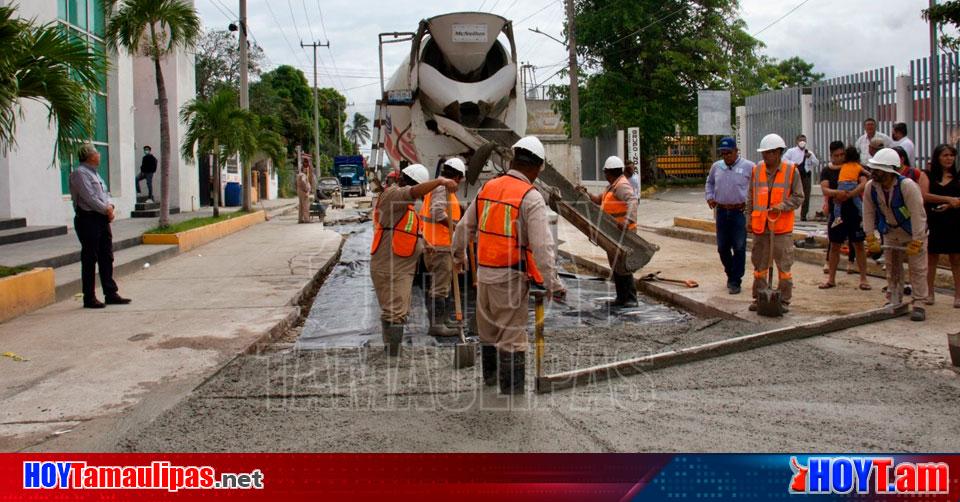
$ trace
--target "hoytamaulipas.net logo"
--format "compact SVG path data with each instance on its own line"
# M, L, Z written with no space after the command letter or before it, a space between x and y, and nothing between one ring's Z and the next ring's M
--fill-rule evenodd
M791 457L790 464L793 474L789 487L790 493L803 494L829 494L922 495L947 494L949 489L949 465L941 462L896 462L893 457L835 457L809 457L803 465L795 457Z
M69 490L73 489L132 490L165 490L171 492L196 489L223 490L260 490L264 488L264 476L260 468L244 473L218 473L212 466L178 466L165 461L153 461L149 465L127 466L91 465L81 461L24 461L23 466L23 489L58 489Z

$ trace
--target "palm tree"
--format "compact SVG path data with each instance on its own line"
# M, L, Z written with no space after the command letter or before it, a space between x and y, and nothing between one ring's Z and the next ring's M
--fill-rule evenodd
M169 186L170 182L169 161L171 148L169 114L166 87L160 62L177 48L185 49L194 46L200 34L200 21L194 8L181 0L121 0L119 9L114 12L118 0L105 0L104 5L107 14L112 13L106 28L106 39L110 49L122 48L132 55L141 55L151 58L154 64L160 119L160 143L161 201L159 227L166 227L169 223Z
M369 119L360 113L354 113L352 124L348 125L346 136L353 142L358 154L361 145L371 138L371 134L369 126Z
M73 40L53 23L39 25L14 17L16 8L11 6L0 6L0 74L0 153L6 154L16 142L15 136L18 117L22 117L21 98L42 102L48 109L48 119L52 125L55 121L57 132L53 162L55 162L59 152L69 151L79 140L90 137L92 130L92 113L89 95L100 87L98 76L105 71L106 61L102 54L95 54L81 42Z
M254 157L259 153L263 153L272 160L273 164L282 168L286 161L286 146L281 135L262 126L259 117L255 113L244 110L240 112L245 116L244 122L245 127L238 128L238 151L244 173L244 178L249 180ZM251 197L244 197L242 210L251 211Z
M213 215L219 217L220 195L220 166L239 149L242 130L249 128L250 116L242 112L238 105L236 93L230 89L222 89L209 99L194 99L184 105L180 111L180 120L187 125L187 132L182 142L180 151L183 159L189 162L193 162L195 149L198 154L213 154L214 189Z

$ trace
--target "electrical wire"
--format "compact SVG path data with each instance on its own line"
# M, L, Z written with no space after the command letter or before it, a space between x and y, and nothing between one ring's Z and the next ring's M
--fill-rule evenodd
M282 37L288 46L292 54L299 64L303 64L303 62L300 58L300 52L296 51L293 46L290 42L286 35L282 25L280 23L278 18L272 8L269 1L265 3Z
M772 22L751 36L755 38L759 35L791 14L810 1L811 0L804 0L788 11L783 15Z
M513 23L515 27L516 26L521 24L543 11L552 6L563 2L560 0L552 0L541 8L529 15L520 20Z

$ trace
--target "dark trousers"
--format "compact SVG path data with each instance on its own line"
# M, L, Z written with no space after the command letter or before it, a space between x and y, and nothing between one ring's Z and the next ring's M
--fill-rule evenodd
M807 171L802 173L801 174L801 178L804 195L800 216L801 216L801 221L806 221L809 210L812 186L812 173Z
M99 267L100 282L105 296L109 297L117 294L118 288L113 278L113 249L111 228L106 216L99 213L85 211L78 209L74 221L76 233L81 244L81 268L82 288L85 302L96 298L95 281L96 267Z
M717 208L716 215L717 246L720 257L726 273L728 286L740 286L745 270L746 244L746 223L745 216L742 210L734 210Z
M137 193L139 194L140 192L139 184L141 180L146 180L146 183L148 191L148 197L152 199L153 197L153 187L152 180L155 173L146 173L141 171L137 176L135 180Z

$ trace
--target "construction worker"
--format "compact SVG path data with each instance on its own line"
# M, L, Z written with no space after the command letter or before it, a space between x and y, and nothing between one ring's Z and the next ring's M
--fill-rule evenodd
M927 222L923 204L922 193L918 184L899 173L901 161L899 154L891 148L880 149L869 161L872 178L866 185L863 203L863 224L868 252L875 253L884 252L889 299L892 304L900 304L904 290L903 271L903 262L908 261L912 288L912 309L910 318L914 321L925 321L925 310L922 304L928 297L927 270ZM883 237L884 247L875 234L876 229Z
M458 268L465 263L465 251L472 237L476 237L478 270L477 275L478 289L476 302L478 331L481 343L482 371L485 385L496 385L499 380L501 394L521 394L525 392L525 355L527 348L528 295L531 281L540 284L555 298L562 299L566 292L556 270L553 238L548 228L546 206L543 196L532 186L543 166L545 159L544 147L536 137L528 136L513 144L513 158L507 173L486 183L465 213L454 234L454 250Z
M793 283L791 271L794 246L792 236L795 219L795 211L802 206L804 195L801 176L794 164L783 161L782 157L786 147L784 140L778 134L768 134L761 141L758 150L764 160L754 167L745 210L749 218L749 228L754 237L751 258L754 268L753 301L748 310L757 311L757 291L768 287L768 267L775 261L778 271L778 286L785 313L791 300Z
M309 196L311 184L309 174L310 167L304 163L296 179L296 187L299 205L298 208L298 223L310 223L310 207Z
M431 181L426 167L414 163L402 170L398 185L387 188L379 196L373 214L374 234L371 249L371 276L381 310L383 338L387 353L391 356L399 356L399 347L403 337L404 325L410 306L412 285L416 267L422 250L420 239L422 224L413 206L416 201L440 186L444 186L449 190L456 190L456 181L441 177Z
M578 185L577 189L589 196L592 202L599 205L603 211L613 218L623 233L637 231L637 196L628 179L624 174L625 163L618 157L612 155L606 159L602 170L609 185L601 195L590 194L585 187ZM616 298L609 306L620 308L630 308L638 306L635 284L633 274L625 269L623 262L615 252L608 252L608 261L611 268L616 291Z
M443 186L438 186L424 198L419 215L423 222L423 237L426 244L424 252L424 260L427 272L431 275L431 283L427 297L427 307L430 326L428 335L440 337L458 336L459 330L445 326L452 304L447 301L450 295L453 267L451 251L452 238L449 226L451 222L455 225L461 218L461 208L455 190L449 190ZM452 180L459 184L466 174L466 167L462 159L451 158L442 163L441 176Z

